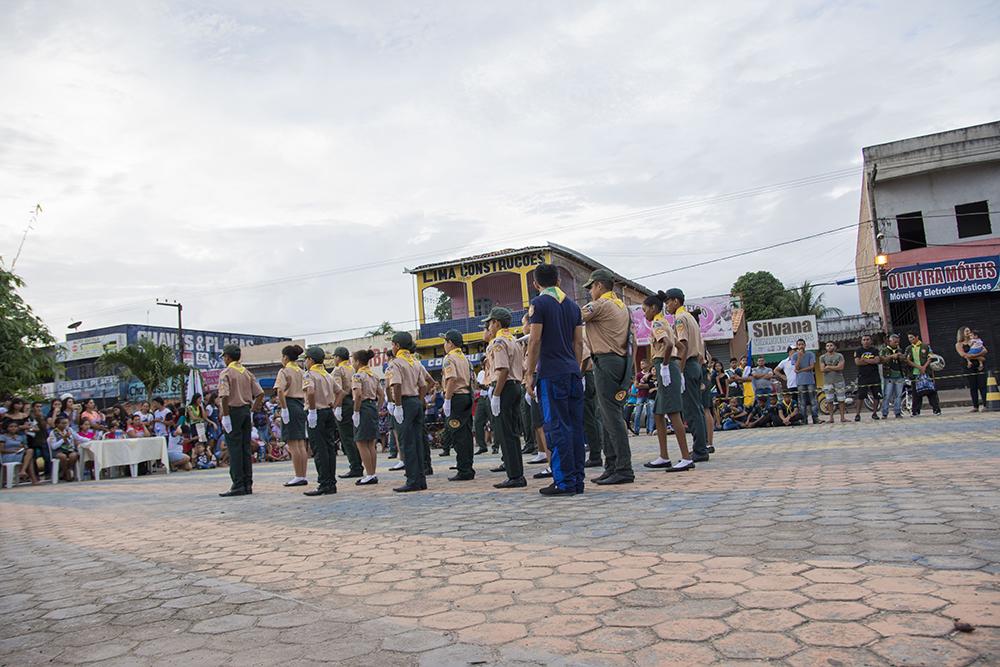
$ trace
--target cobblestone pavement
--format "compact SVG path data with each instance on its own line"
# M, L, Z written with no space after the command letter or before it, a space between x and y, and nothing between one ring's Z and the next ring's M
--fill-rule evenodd
M793 665L1000 665L1000 416L957 411L938 417L717 435L718 454L695 472L671 475L638 467L636 485L607 488L589 487L582 497L545 499L535 490L495 491L498 475L484 472L495 456L476 462L481 474L474 482L448 483L446 459L438 458L430 492L397 495L390 492L402 473L383 472L380 486L361 488L342 483L339 495L310 499L280 485L289 473L288 463L257 467L254 497L219 499L229 482L224 471L0 490L0 664L211 665L308 665L333 662L362 665L682 665L779 663ZM636 465L653 456L655 440L634 438ZM972 634L953 631L955 618L976 626Z

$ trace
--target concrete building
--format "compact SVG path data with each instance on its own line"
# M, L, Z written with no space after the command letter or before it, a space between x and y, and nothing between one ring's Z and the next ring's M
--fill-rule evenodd
M924 340L945 357L949 370L942 375L960 374L961 360L953 349L959 326L978 328L989 348L996 351L1000 341L1000 279L1000 121L863 148L864 172L856 263L861 311L879 313L890 328L900 332L919 330ZM888 262L879 270L875 262L881 252ZM945 380L944 386L958 385L961 379Z

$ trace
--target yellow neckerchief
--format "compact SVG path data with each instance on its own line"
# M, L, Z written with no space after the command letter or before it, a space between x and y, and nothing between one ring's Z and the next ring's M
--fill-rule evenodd
M339 362L337 365L338 368L347 366L351 366L351 364L349 360L344 360L346 361Z
M513 336L509 328L502 328L495 333L494 339L503 339L513 341Z
M455 348L449 352L448 353L449 356L455 356L459 358L464 358L464 354L461 349L462 348Z
M652 321L654 322L659 321L667 321L661 310L661 312L657 313L654 317Z
M410 351L403 349L399 349L396 354L396 358L401 359L410 365L411 367L415 365L416 361L414 360Z
M684 308L686 307L682 305L677 308L677 309L674 314L675 317L680 314L689 312Z
M317 363L310 366L309 371L317 373L323 376L329 375L324 365L320 363Z
M360 373L364 373L373 378L373 373L369 366L365 365L361 365L363 366L359 366L356 372Z
M303 373L301 367L296 363L291 361L285 364L285 368L289 368L299 372L299 373Z
M557 302L562 303L566 295L558 286L551 286L541 290L540 294L547 294L555 299Z
M625 304L613 291L609 291L602 294L597 300L608 300L615 304L619 307L625 310Z
M228 364L227 368L231 368L242 374L246 372L245 367L241 365L238 361L234 361Z

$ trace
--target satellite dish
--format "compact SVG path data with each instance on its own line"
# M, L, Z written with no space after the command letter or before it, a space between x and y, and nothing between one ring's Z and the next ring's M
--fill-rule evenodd
M77 321L70 324L69 324L67 328L75 331L76 330L82 325L82 321Z

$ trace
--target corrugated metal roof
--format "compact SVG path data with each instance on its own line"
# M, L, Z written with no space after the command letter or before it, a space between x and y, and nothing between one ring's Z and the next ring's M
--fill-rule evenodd
M819 319L817 321L817 332L821 339L838 341L855 339L866 334L874 334L882 331L882 323L881 316L876 313L862 313L851 315Z

